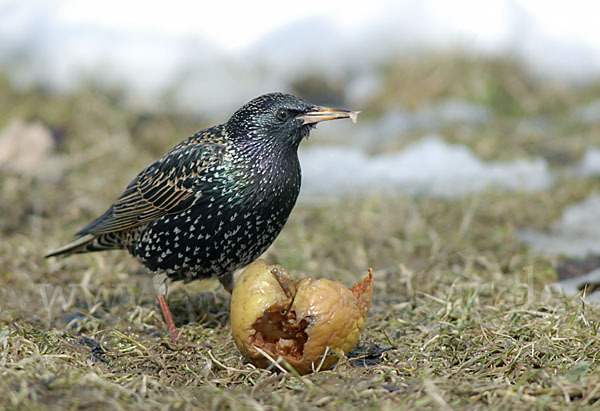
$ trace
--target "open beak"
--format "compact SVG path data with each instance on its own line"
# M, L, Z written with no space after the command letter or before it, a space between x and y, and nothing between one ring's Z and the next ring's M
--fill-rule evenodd
M312 111L299 116L297 118L302 120L304 125L318 123L324 121L332 120L337 119L350 118L354 124L356 122L359 111L353 111L342 109L337 109L326 107L319 106L315 106Z

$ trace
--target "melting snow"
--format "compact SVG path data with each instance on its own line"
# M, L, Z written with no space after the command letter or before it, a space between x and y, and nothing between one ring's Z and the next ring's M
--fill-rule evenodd
M492 111L487 107L456 98L435 101L414 111L409 111L399 106L391 107L378 117L365 120L361 118L356 125L349 122L338 122L322 128L319 132L328 133L326 141L347 145L350 141L353 146L370 147L376 147L401 140L405 134L419 132L433 132L448 126L457 125L464 127L475 126L488 123L492 120Z
M573 114L576 119L585 124L596 124L600 123L600 99L596 99L590 103L576 107L573 111Z
M580 163L575 168L575 173L580 176L585 177L591 177L600 175L600 149L596 148L590 148L585 154L582 159Z
M562 255L576 257L583 257L590 253L600 253L600 219L600 195L592 195L582 202L566 207L560 220L554 223L550 229L546 232L528 229L519 231L516 236L526 243L535 251L550 255Z
M552 289L560 293L563 293L567 296L573 296L580 293L584 287L588 286L589 291L591 285L597 286L596 285L600 284L600 269L596 269L584 275L572 278L565 279L551 285ZM600 303L600 292L592 290L591 294L588 290L585 296L585 301Z
M432 0L407 1L381 0L362 2L356 8L349 3L309 1L291 13L273 1L235 3L236 13L231 13L232 2L196 2L172 0L166 8L157 2L104 0L84 2L76 1L9 0L0 3L0 64L15 65L14 80L26 85L39 82L61 89L69 89L89 80L128 85L135 101L149 105L162 99L164 90L174 91L175 102L183 109L216 115L239 106L240 102L268 91L282 90L299 74L310 72L333 78L343 77L349 92L349 102L360 107L382 84L374 74L381 63L400 53L463 49L479 54L505 55L525 62L534 74L563 77L581 83L596 79L600 68L600 27L597 23L598 4L589 1L563 2L526 2L509 0L440 2ZM144 19L139 18L139 9L144 9Z
M299 150L303 173L303 194L310 196L324 196L359 193L367 191L377 191L386 192L395 191L413 195L451 197L478 192L493 187L514 191L533 191L549 189L552 185L554 179L544 159L528 160L520 159L508 163L492 162L487 163L480 159L466 146L447 143L438 136L429 136L407 147L399 152L375 156L370 156L357 148L317 146Z

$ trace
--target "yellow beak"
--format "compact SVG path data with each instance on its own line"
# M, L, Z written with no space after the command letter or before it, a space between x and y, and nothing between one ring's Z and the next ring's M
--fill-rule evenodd
M316 106L313 110L297 117L303 121L303 125L317 123L319 122L337 119L350 118L354 124L356 122L359 111L353 111L342 109L337 109L326 107Z

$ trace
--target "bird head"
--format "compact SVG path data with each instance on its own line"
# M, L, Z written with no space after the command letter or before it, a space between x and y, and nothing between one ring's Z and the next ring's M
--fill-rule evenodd
M290 147L297 148L302 139L308 136L311 128L315 127L319 122L336 119L351 118L354 123L358 112L341 109L337 109L315 105L305 100L289 94L279 93L269 93L256 98L246 104L235 112L225 125L230 138L237 140L256 142L271 147Z

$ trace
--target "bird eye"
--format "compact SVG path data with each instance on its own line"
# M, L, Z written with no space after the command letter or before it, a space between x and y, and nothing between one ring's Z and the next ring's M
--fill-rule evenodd
M279 109L276 113L276 117L279 121L283 122L287 120L289 116L289 112L287 110L283 109Z

